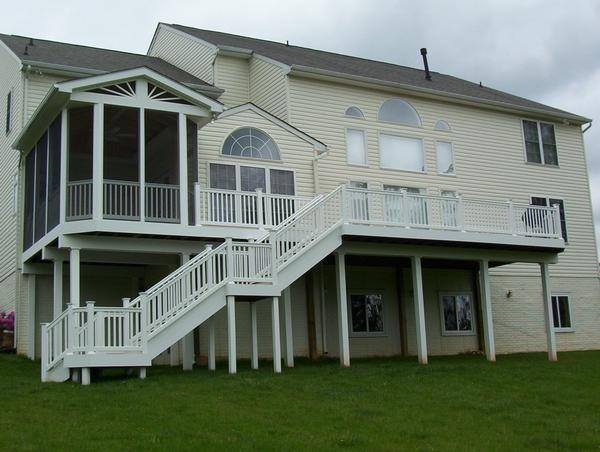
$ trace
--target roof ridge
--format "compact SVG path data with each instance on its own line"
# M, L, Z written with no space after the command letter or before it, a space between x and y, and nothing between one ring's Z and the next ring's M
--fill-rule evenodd
M424 70L410 66L385 61L342 53L308 47L282 43L282 42L248 36L208 29L200 28L179 24L165 24L168 25L175 26L205 32L220 34L240 38L247 39L280 45L286 47L293 47L299 49L308 50L316 52L352 58L359 59L365 61L388 65L412 70L420 72L424 72ZM434 71L430 71L432 74L447 75L445 74Z

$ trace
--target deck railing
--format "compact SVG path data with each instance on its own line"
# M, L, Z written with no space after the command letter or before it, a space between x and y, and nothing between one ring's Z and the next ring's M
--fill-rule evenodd
M111 219L136 220L140 220L140 186L139 182L109 180L105 180L103 197L104 209L103 207L104 218Z
M67 182L67 219L74 220L88 219L92 217L93 197L92 199L93 188L91 180L84 180L80 181Z
M145 183L145 190L146 218L149 221L179 223L180 219L180 208L179 185Z
M313 198L265 193L260 190L253 192L234 191L202 188L197 184L195 190L197 224L205 224L264 227L269 228L278 225L309 202Z

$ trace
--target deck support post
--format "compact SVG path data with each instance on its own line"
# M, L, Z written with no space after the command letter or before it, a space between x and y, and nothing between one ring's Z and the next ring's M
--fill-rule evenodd
M259 368L258 357L258 338L257 317L257 313L256 302L251 302L250 305L251 332L251 368L255 370Z
M235 307L235 297L229 295L226 297L227 309L227 320L228 326L227 330L228 336L228 355L229 373L234 375L237 371L236 350L236 330Z
M413 290L413 296L415 316L416 326L417 350L418 358L420 364L427 364L428 362L426 333L425 322L424 299L423 290L422 273L421 256L411 256L411 263Z
M544 309L547 341L547 345L548 359L551 361L557 361L557 355L555 338L552 305L552 299L550 281L548 263L540 263Z
M346 272L345 265L345 253L341 252L335 252L335 262L337 289L338 324L339 338L339 351L340 365L343 367L349 367L350 363L349 340L348 318L347 305Z
M55 319L62 313L63 309L63 259L57 259L53 261L53 319Z
M89 367L87 368L82 368L81 371L81 384L85 386L85 385L89 385L91 381L91 371Z
M139 379L146 379L146 367L142 367L140 368L139 369Z
M29 312L28 319L28 333L27 356L30 360L35 360L35 351L36 317L36 286L37 276L34 274L27 274L27 303Z
M285 357L286 361L286 365L289 369L294 367L294 356L293 335L292 320L291 297L291 289L289 286L282 292L285 327L285 343L286 353Z
M188 179L187 156L187 118L185 114L179 112L178 119L179 147L179 186L180 222L181 225L189 225L188 206Z
M279 297L273 297L271 301L272 303L271 309L272 331L273 359L273 365L275 373L281 373L281 354L280 331L279 304Z
M215 352L216 354L215 339L215 320L213 315L208 320L208 368L211 372L216 370L216 359Z
M179 341L182 359L183 370L192 370L194 362L194 331L192 330ZM188 254L181 254L180 260L182 265L184 265L189 261L190 257ZM184 292L188 290L187 288L183 288Z
M496 358L494 334L492 308L491 292L489 274L489 264L487 260L479 260L480 298L484 339L486 357L488 361L495 362Z
M71 248L69 258L69 266L70 276L69 280L70 286L70 302L73 307L80 307L80 249L76 248Z

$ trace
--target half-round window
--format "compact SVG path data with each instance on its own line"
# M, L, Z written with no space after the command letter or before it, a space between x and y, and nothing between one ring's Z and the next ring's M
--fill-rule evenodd
M269 160L279 160L281 159L278 147L271 137L261 130L251 127L244 127L236 130L229 135L225 141L222 148L222 154L231 156L248 157Z
M438 120L435 125L435 129L440 130L449 131L451 130L450 126L447 121L442 120Z
M351 107L348 107L345 113L346 116L354 117L364 119L364 115L362 111L358 107L354 106L349 106Z
M401 99L393 98L384 102L379 110L378 116L378 120L396 123L420 126L421 122L420 118L416 110L407 102Z

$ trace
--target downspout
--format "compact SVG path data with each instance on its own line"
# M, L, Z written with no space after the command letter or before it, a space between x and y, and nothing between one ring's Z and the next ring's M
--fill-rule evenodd
M592 123L590 122L587 127L586 127L582 130L582 134L584 134L592 127Z
M326 151L320 154L317 154L313 159L313 170L314 186L315 194L319 194L320 192L319 175L319 160L320 160L325 157L329 154L329 149L326 150Z

